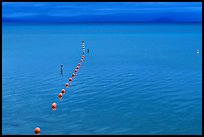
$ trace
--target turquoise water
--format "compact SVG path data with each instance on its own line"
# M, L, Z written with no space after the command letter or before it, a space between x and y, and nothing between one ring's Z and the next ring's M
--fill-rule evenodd
M2 134L34 134L34 127L41 127L41 135L64 134L202 134L202 52L202 24L58 24L52 25L40 24L36 25L32 24L3 24L2 64L2 130ZM81 57L82 53L81 41L85 39L85 50L90 49L89 53L85 52L85 59L62 100L59 100L57 96L66 83L73 72ZM52 111L51 106L52 102L57 102L57 107L56 111ZM62 75L60 71L60 64L64 64L64 70ZM198 48L200 53L196 54Z

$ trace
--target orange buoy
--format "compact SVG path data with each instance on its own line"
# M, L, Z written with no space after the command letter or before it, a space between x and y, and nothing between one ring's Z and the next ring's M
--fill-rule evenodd
M65 89L63 89L60 91L64 94L66 92Z
M82 54L82 58L85 58L84 54L83 56Z
M62 98L62 93L59 93L58 96L60 98Z
M80 66L80 63L78 63L78 66Z
M72 77L76 76L74 75L76 74L72 73Z
M75 69L74 72L77 72L79 70Z
M56 110L57 103L56 105L56 103L52 103L52 110Z
M69 78L70 83L72 80L72 78Z
M77 66L76 69L79 69L79 66Z
M36 127L34 131L36 133L34 134L39 134L40 132L40 128L38 127Z
M66 83L66 87L70 86L68 85L70 84Z
M80 62L84 61L82 60L81 58Z

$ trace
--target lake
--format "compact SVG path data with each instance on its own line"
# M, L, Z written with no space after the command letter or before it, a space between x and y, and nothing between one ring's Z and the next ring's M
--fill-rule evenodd
M2 134L26 134L33 135L35 127L40 127L41 131L40 135L89 134L143 134L169 134L173 135L177 134L202 135L202 24L181 24L171 24L113 23L108 24L104 23L70 24L12 24L3 24L2 29ZM85 59L81 64L80 68L68 89L65 85L82 57L82 40L85 40ZM66 94L64 94L62 100L59 100L58 95L62 89L66 89ZM53 102L57 102L57 109L54 111L50 108ZM65 67L62 74L60 70L60 63ZM195 53L198 48L199 54ZM86 49L90 50L89 54Z

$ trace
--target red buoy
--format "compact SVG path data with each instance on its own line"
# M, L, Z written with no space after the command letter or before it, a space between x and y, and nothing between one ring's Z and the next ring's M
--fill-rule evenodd
M76 74L72 73L72 77L76 76L74 75Z
M79 69L79 66L77 66L76 69Z
M72 80L72 78L69 78L70 83Z
M84 61L82 60L81 58L80 62Z
M77 72L79 70L75 69L74 72Z
M38 127L36 127L34 131L36 133L34 134L39 134L40 132L40 128Z
M78 63L78 66L80 66L80 63Z
M56 110L57 103L56 105L56 103L52 103L52 110Z
M60 98L62 98L62 93L59 93L58 96Z
M70 86L68 85L70 84L66 83L66 87Z
M64 94L66 92L65 89L63 89L60 91Z

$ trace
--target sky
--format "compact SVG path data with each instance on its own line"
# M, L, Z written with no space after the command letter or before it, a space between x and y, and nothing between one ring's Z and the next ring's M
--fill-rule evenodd
M176 22L202 22L202 2L2 2L2 22L35 22L58 23L62 23L85 22L162 22L169 22L167 23Z

